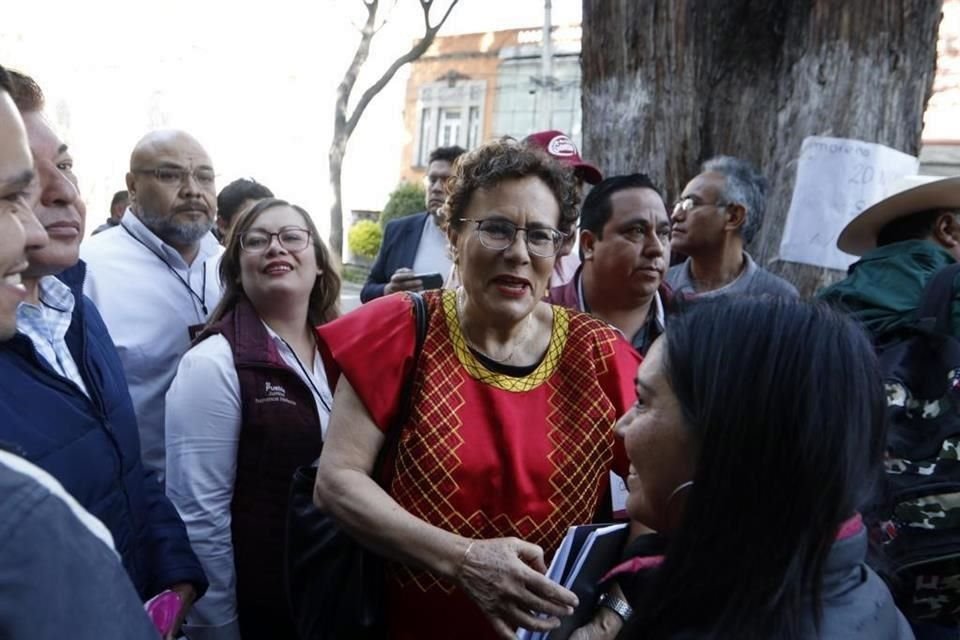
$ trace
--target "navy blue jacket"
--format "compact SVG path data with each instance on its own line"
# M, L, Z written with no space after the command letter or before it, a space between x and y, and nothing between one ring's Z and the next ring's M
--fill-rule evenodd
M397 269L404 268L412 268L414 262L425 223L429 214L425 211L420 213L391 220L385 228L380 250L360 295L361 302L366 302L384 295L384 288Z
M136 590L144 600L177 583L190 582L201 595L207 586L205 574L190 546L185 527L154 473L143 468L136 418L120 359L101 317L91 300L81 293L86 266L81 262L58 277L72 289L76 302L72 322L65 339L90 394L89 398L72 382L56 373L36 352L30 340L23 333L0 345L0 440L11 449L53 475L78 502L106 525Z

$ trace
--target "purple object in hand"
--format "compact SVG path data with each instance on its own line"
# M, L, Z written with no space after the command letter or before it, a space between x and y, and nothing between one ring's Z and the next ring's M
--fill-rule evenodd
M148 616L162 636L166 636L172 628L181 608L182 604L181 596L176 592L171 590L166 590L155 596L146 602L144 606L146 612Z

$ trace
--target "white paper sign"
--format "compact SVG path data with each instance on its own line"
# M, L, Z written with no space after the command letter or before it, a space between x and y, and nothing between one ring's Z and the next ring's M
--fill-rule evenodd
M844 270L858 258L836 249L837 238L847 223L869 206L884 198L891 184L906 175L916 174L920 165L917 158L882 145L850 139L811 136L803 140L792 198L780 246L780 258L784 260Z

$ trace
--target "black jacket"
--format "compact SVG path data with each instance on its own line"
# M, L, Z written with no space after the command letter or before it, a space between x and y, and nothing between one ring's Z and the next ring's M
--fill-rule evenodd
M361 291L360 298L363 303L384 295L384 288L394 273L401 268L412 268L426 221L429 214L425 211L420 213L391 220L386 226L381 244L381 247L367 280Z

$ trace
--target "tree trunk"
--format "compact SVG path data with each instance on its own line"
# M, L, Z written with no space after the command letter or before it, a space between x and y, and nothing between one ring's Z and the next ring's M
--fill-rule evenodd
M796 162L804 137L815 135L845 137L883 144L910 154L918 154L924 109L932 87L942 0L583 0L583 133L586 156L610 174L644 171L665 187L669 202L676 198L704 160L718 154L739 156L756 164L771 182L764 224L748 248L758 262L794 282L805 296L843 275L839 272L776 260L793 189Z
M348 137L342 131L336 130L336 125L328 156L329 176L333 197L330 216L330 230L328 238L328 246L336 255L338 260L342 262L343 254L343 222L342 199L342 167ZM340 125L339 121L335 124Z

